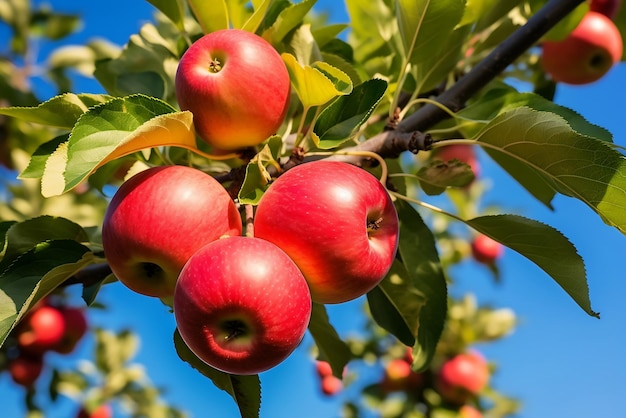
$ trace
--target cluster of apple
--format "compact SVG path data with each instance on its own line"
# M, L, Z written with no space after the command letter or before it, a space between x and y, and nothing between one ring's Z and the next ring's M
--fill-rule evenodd
M542 47L541 63L544 70L555 81L575 85L588 84L600 79L617 63L621 60L623 52L623 41L619 30L613 21L621 5L621 0L591 0L589 9L576 28L563 40L543 42Z
M54 352L62 354L70 354L87 331L88 325L83 309L71 306L55 305L44 299L26 314L8 338L15 343L5 345L6 349L7 369L14 382L27 388L31 388L35 383L43 371L45 354L49 352Z
M213 177L195 168L175 165L149 168L135 175L122 184L113 197L106 211L102 231L103 249L113 272L120 281L135 292L171 301L179 334L195 355L212 367L233 374L253 374L269 369L284 360L301 342L310 320L312 303L342 303L364 295L383 279L395 258L398 242L398 217L390 196L379 180L367 171L347 163L320 160L297 165L281 174L267 189L256 207L253 224L247 220L245 237L238 207L224 187ZM190 46L181 59L176 76L177 97L182 109L191 110L198 135L220 153L258 144L276 131L282 122L288 105L290 85L287 70L276 50L259 36L240 30L224 30L205 35ZM240 88L243 79L247 81L246 89Z
M331 366L328 362L321 360L315 360L315 369L318 376L320 380L320 388L323 394L327 396L332 396L338 394L343 388L343 380L337 376L333 375Z
M440 396L442 401L452 410L456 410L461 418L479 418L483 415L474 405L481 392L486 388L490 378L489 366L483 356L478 351L469 351L460 353L445 359L440 366L422 373L416 373L412 368L412 356L410 348L403 357L391 359L385 367L383 376L378 386L382 393L387 395L398 392L403 392L413 399L422 399L425 389L434 390Z
M90 409L86 406L81 406L77 414L76 418L109 418L113 417L113 410L109 404L103 403L92 409Z

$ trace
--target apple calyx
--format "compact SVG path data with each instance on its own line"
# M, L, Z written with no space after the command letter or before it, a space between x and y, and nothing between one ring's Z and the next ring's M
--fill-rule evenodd
M210 72L214 73L218 73L219 72L222 70L222 65L218 58L213 58L209 64L209 68Z

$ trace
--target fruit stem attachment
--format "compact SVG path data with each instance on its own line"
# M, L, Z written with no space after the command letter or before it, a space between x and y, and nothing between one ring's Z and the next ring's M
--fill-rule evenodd
M244 204L245 218L245 236L248 237L254 237L254 208L251 204L246 204L245 206Z
M363 157L375 159L379 163L381 167L381 172L380 181L385 188L388 176L388 170L387 165L383 157L376 153L371 151L359 150L353 150L351 151L345 151L323 152L313 152L305 154L307 155L345 155Z

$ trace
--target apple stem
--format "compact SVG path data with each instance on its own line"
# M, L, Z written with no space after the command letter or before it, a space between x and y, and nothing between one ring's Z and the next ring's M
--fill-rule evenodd
M252 205L244 205L245 215L245 236L248 237L254 237L254 209Z
M368 220L367 224L367 228L368 232L372 232L377 230L379 229L383 219L382 217L381 217L376 220L372 221L370 221Z
M245 323L239 320L230 320L225 323L223 327L228 334L224 337L224 341L229 341L235 339L240 336L246 334L247 330Z

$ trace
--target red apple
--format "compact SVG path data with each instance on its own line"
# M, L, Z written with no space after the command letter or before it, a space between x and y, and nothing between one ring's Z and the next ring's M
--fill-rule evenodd
M398 217L392 201L384 186L373 175L362 169L348 163L321 160L298 165L281 175L268 189L259 201L254 222L255 236L271 241L285 251L295 262L303 273L310 287L313 300L319 303L339 303L354 299L371 290L383 279L390 268L396 253L398 242Z
M500 243L487 236L482 234L478 234L471 243L472 254L475 260L481 263L488 264L493 264L497 259L501 257L504 251L504 246Z
M108 404L101 404L94 409L90 411L86 406L82 406L78 412L77 418L110 418L114 415L111 406Z
M486 361L478 352L460 353L446 361L442 366L437 376L436 387L441 396L447 401L456 404L464 404L486 387L490 378L489 369Z
M227 237L206 245L191 257L181 272L174 296L174 312L177 326L181 336L192 352L210 366L228 373L237 374L255 374L276 366L291 354L303 338L310 319L312 304L308 287L301 273L291 259L279 248L267 241L249 237Z
M275 133L282 123L288 109L290 93L290 83L289 74L281 57L271 44L259 36L243 30L227 29L207 34L193 43L181 58L176 75L175 83L177 98L181 109L192 111L194 118L194 124L197 132L207 143L220 150L233 150L257 145Z
M606 16L610 19L614 19L618 12L620 8L621 4L621 0L591 0L590 6L590 10L596 12L600 13Z
M410 364L403 359L393 359L386 365L384 375L381 384L382 390L386 393L397 391L412 391L417 389L422 383L422 375L419 374L413 371Z
M8 370L11 377L15 383L24 387L29 388L33 386L43 370L43 357L40 355L33 355L26 353L20 353L17 357L9 361Z
M319 377L322 378L333 375L332 374L332 368L330 364L328 362L324 361L316 361L315 366L316 364L316 370Z
M434 151L433 157L441 160L445 162L449 162L456 159L470 166L475 178L479 177L481 169L474 147L468 144L453 144L436 148Z
M613 21L601 13L591 11L586 14L578 25L565 39L558 41L547 41L543 43L541 61L544 71L551 76L554 81L575 85L591 83L600 79L611 69L613 65L620 61L623 53L623 42L619 31Z
M84 310L76 307L61 307L59 310L63 317L65 324L65 332L60 342L54 347L54 351L64 354L68 354L71 353L87 331L88 326Z
M16 328L16 336L20 349L35 354L42 354L47 351L55 348L61 341L66 331L65 324L62 313L57 308L46 305L41 305L28 312Z
M162 298L172 296L177 278L183 266L190 256L204 245L226 235L240 235L242 231L241 217L234 203L223 186L210 176L196 169L183 166L163 166L148 169L135 175L122 184L112 199L106 211L102 229L102 241L106 257L115 276L129 288L141 294Z
M331 396L335 395L341 391L343 387L343 383L342 380L332 375L324 376L321 381L321 390L324 395Z

